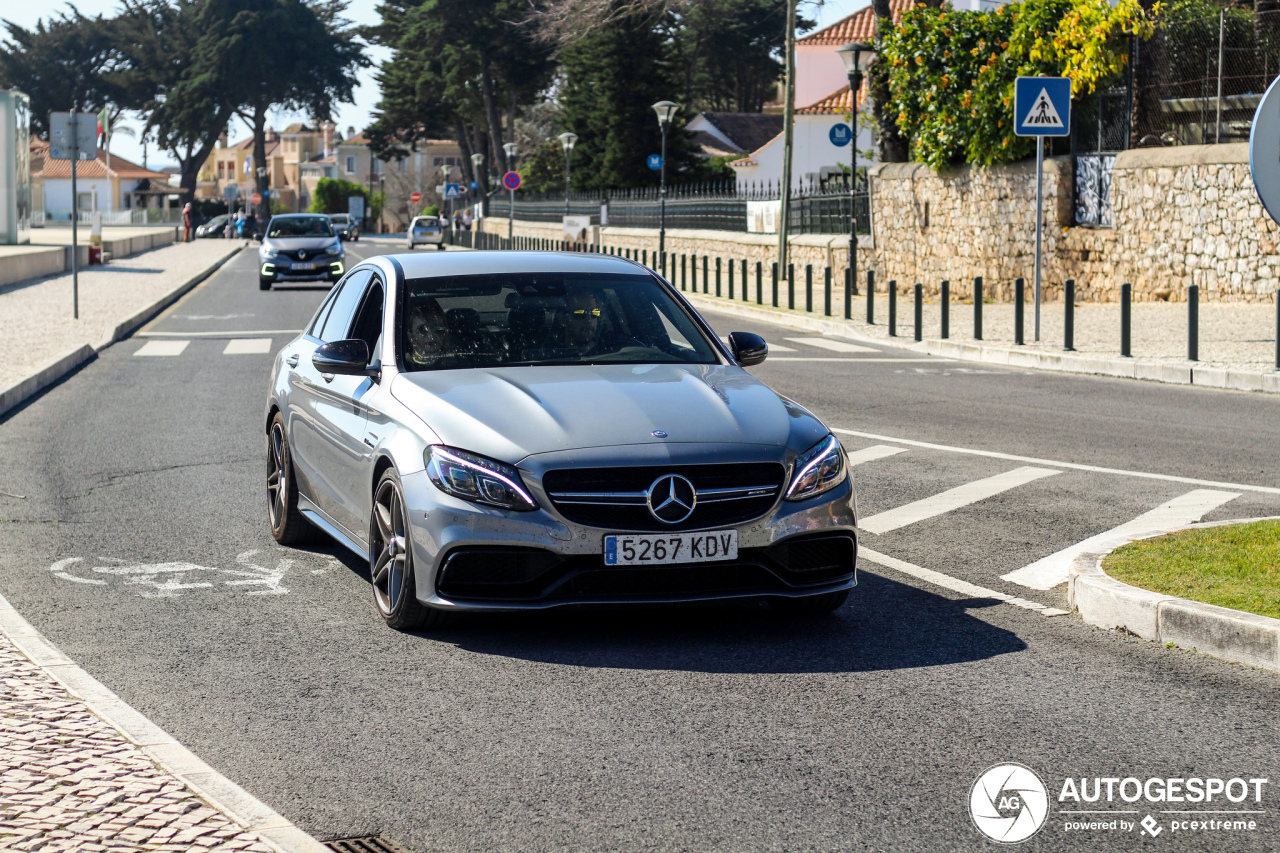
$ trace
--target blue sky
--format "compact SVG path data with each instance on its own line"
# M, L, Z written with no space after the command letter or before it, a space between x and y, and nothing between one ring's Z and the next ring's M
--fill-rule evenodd
M342 105L335 121L345 134L346 127L364 128L378 99L378 88L372 77L373 68L362 71L354 103ZM817 19L819 28L828 25L869 4L869 0L826 0L820 6L812 0L801 0L802 14ZM0 19L9 20L25 27L33 27L38 20L66 6L37 3L6 3ZM347 18L359 24L371 24L379 21L375 9L379 0L352 0L348 7ZM121 6L118 0L76 0L75 6L86 16L110 15ZM113 137L111 151L136 162L142 161L142 146L125 135ZM279 129L294 121L305 120L306 116L281 113L272 116L271 124ZM154 168L166 164L170 159L166 153L156 151L152 146L148 158L148 165ZM232 122L231 135L233 141L246 137L250 131L237 119ZM374 47L369 53L376 64L389 57L389 51ZM126 119L124 123L140 129L140 122Z

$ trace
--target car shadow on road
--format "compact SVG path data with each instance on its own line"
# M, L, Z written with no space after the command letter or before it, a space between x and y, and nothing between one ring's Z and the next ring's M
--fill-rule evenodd
M1017 635L970 615L967 610L997 603L983 599L953 600L864 571L847 604L831 615L816 617L786 617L757 602L713 607L677 607L595 610L559 610L513 614L464 614L446 630L419 633L423 641L448 642L468 652L562 665L626 669L761 674L876 671L915 668L975 661L1024 650L1027 646Z

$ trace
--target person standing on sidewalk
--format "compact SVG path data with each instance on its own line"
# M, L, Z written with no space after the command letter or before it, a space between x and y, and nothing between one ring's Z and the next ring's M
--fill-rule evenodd
M189 242L192 240L193 224L193 217L190 203L188 202L184 207L182 213L182 219L184 230L184 242Z

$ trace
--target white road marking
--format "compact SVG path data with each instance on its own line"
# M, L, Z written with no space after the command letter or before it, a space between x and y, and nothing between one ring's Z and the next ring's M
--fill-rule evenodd
M271 329L267 330L206 331L186 332L152 331L137 332L138 337L180 337L184 338L207 337L224 337L228 338L267 335L296 335L301 333L301 329Z
M147 342L133 354L136 356L153 357L160 357L179 356L189 344L190 340L152 340Z
M1107 540L1159 531L1172 531L1199 521L1207 513L1240 496L1238 493L1204 489L1198 489L1184 494L1126 523L1057 552L1022 568L1001 576L1005 580L1034 589L1047 590L1067 581L1070 564L1080 554Z
M884 441L922 448L1041 465L1047 465L1074 470L1150 479L1194 485L1256 492L1270 494L1280 494L1280 488L1205 480L1179 476L1112 468L1067 462L937 444L840 428L832 428L833 432L880 441Z
M906 452L905 448L899 448L886 445L874 445L846 454L849 466L855 466Z
M271 353L272 338L241 338L239 339L232 339L228 341L223 351L224 355L249 354L267 354Z
M950 361L946 359L937 357L921 358L892 358L846 356L848 357L791 357L769 358L769 362L837 362L854 364L867 363L910 363L923 362L936 363ZM770 344L770 350L780 349Z
M861 546L858 550L859 557L908 575L936 586L976 598L988 598L1025 609L1035 611L1046 617L1065 615L1068 611L1057 608L1052 608L1039 603L986 588L888 556Z
M1022 467L1001 474L968 483L927 498L863 519L859 524L859 528L865 531L878 534L887 532L955 510L1041 478L1062 473L1055 470L1031 467Z
M140 595L145 598L174 598L189 590L214 588L217 580L223 586L258 587L247 591L247 595L283 595L290 591L282 585L283 578L295 566L295 559L279 558L274 569L252 562L257 550L242 552L236 557L237 567L225 569L178 561L149 564L130 564L123 560L108 558L102 560L110 565L96 565L85 569L94 574L120 578L125 586L141 586ZM71 557L55 562L49 569L55 576L73 582L92 585L107 585L109 581L99 578L78 576L70 571L73 565L83 562L83 558ZM196 580L203 577L211 580Z
M857 345L837 340L819 337L788 337L788 341L837 352L852 353L873 353L881 351L870 347Z

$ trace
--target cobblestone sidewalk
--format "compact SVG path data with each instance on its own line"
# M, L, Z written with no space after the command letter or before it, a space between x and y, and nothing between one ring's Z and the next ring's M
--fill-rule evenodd
M168 851L190 853L209 851L243 851L269 853L272 849L197 797L176 778L160 769L153 761L21 654L5 636L0 633L0 849L46 853L97 853L101 851Z

